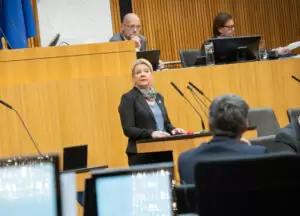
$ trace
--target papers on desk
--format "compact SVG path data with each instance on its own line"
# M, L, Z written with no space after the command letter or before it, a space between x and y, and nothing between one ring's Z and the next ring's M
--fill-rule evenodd
M294 42L285 47L286 48L292 50L297 48L300 47L300 41L296 41L298 42Z
M292 57L290 58L300 58L300 54Z

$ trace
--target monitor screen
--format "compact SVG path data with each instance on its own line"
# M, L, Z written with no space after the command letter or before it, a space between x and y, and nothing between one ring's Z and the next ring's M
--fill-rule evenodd
M157 70L159 66L160 54L160 50L148 50L146 51L140 51L136 53L137 57L137 59L144 58L142 59L147 59L152 65L154 71L156 71Z
M248 61L259 60L258 54L259 50L259 47L261 36L244 36L240 37L224 37L214 38L210 40L213 44L214 48L214 53L215 63L218 64L222 64L238 62L243 62Z
M43 163L39 164L34 164L11 166L6 166L0 167L0 215L18 216L22 215L39 216L57 216L57 202L55 172L55 166L51 163Z
M97 208L98 216L135 216L139 215L148 216L155 216L157 215L172 216L172 195L171 172L167 170L157 170L157 171L130 173L125 174L99 177L96 180L96 186Z

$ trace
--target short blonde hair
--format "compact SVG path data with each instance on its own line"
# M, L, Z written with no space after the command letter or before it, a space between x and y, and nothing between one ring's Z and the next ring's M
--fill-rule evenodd
M144 64L144 65L148 66L149 70L150 68L151 73L153 72L153 68L151 63L147 60L142 58L141 58L139 59L138 59L133 62L132 69L132 76L134 75L135 69L138 65Z

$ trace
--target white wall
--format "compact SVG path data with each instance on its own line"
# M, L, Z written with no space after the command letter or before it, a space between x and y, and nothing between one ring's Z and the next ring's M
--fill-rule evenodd
M37 0L40 33L42 46L47 46L58 32L61 36L59 42L64 41L70 44L96 43L101 42L107 42L113 33L110 5L110 0Z

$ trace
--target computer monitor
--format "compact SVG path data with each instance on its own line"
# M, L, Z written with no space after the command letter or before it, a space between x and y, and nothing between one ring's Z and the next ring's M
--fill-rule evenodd
M84 197L84 201L83 216L97 216L97 207L96 198L95 183L95 179L93 178L89 178L85 180L85 186Z
M22 215L39 216L41 215L46 216L61 216L60 190L58 172L58 155L53 155L51 156L27 157L7 159L0 161L0 215L18 216Z
M240 37L224 37L214 38L210 40L213 44L214 48L214 53L215 63L218 64L224 64L238 62L243 62L248 61L259 60L259 47L261 36L244 36Z
M143 58L148 60L152 65L154 71L158 69L159 65L160 55L160 50L148 50L146 51L140 51L136 53L137 57L137 59Z
M77 146L65 147L63 150L63 156L64 154L63 161L63 169L64 171L81 169L83 168L87 168L87 162L88 146L86 145L79 145L81 146Z
M111 170L101 171L93 176L95 184L97 213L97 216L128 216L141 215L145 216L152 215L162 215L169 216L173 215L173 207L172 209L173 197L172 189L173 181L173 163L163 163L159 164L142 165L119 170Z

